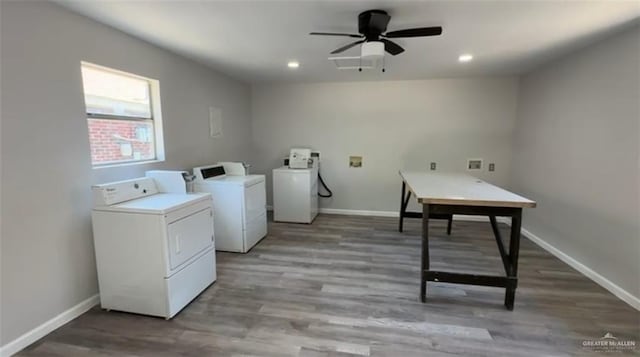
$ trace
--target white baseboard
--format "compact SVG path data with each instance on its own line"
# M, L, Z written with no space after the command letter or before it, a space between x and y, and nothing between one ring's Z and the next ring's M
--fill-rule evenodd
M17 353L63 325L81 315L99 303L99 295L96 294L47 321L10 342L0 348L0 356L7 357Z
M382 211L360 210L344 209L324 208L320 208L318 212L326 214L347 215L364 216L387 217L398 217L399 213L396 211Z
M562 261L598 284L620 299L628 304L637 310L640 310L640 299L609 280L595 271L583 264L526 229L522 228L522 234L536 244Z
M365 210L342 209L328 208L319 208L319 213L329 214L344 215L364 216L383 217L399 217L399 211L387 211ZM485 216L461 215L454 215L454 221L470 221L489 222L489 218ZM503 217L497 217L498 222L506 223L508 219ZM272 212L273 208L272 205L267 205L267 210Z

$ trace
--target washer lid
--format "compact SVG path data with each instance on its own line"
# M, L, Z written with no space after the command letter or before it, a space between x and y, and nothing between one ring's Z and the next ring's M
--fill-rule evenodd
M308 168L294 169L290 168L287 166L283 166L278 168L273 169L273 172L292 174L307 174L311 173L314 168Z
M221 176L209 178L202 181L197 181L196 184L210 183L219 184L242 185L246 187L251 186L260 182L265 182L265 175L247 175L245 176Z
M126 212L133 213L160 214L165 214L178 209L203 201L210 200L212 196L208 193L190 193L186 194L166 193L160 193L154 195L132 200L109 206L103 206L94 208L94 210L101 211Z

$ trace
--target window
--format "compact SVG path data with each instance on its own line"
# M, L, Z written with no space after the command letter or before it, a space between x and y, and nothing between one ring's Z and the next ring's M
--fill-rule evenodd
M92 163L94 167L99 166L157 160L163 160L162 129L159 95L159 85L158 81L83 62L82 67L82 72L84 95L88 125Z

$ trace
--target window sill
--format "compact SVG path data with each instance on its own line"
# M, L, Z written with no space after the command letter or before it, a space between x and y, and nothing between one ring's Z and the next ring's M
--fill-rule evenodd
M140 161L130 162L109 164L96 166L96 165L92 166L93 170L98 170L112 168L131 166L159 163L166 161L162 159L154 159L156 160Z

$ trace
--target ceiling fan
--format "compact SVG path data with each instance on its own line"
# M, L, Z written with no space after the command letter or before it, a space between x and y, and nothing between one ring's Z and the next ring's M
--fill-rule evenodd
M335 54L340 53L359 44L371 42L381 42L384 46L384 50L394 56L404 52L404 48L388 39L393 38L424 37L441 35L442 31L442 27L425 27L408 29L386 32L388 24L391 18L386 11L380 10L368 10L359 14L358 19L358 30L359 34L339 33L311 32L310 35L335 36L358 38L359 40L339 48L330 53Z

